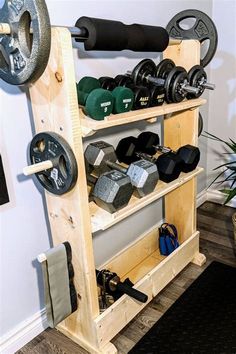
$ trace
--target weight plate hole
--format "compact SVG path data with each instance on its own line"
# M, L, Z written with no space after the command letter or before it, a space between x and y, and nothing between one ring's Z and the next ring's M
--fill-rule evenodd
M43 153L45 149L46 145L45 141L46 140L42 139L37 141L33 150L35 151L33 152L39 153Z
M192 17L190 17L182 20L178 23L179 27L183 30L188 30L194 27L194 26L196 22L196 18Z
M59 159L59 169L61 173L66 180L67 177L67 170L65 157L62 154Z
M32 23L30 13L27 11L25 11L21 17L19 22L18 33L19 41L22 53L27 57L29 58L31 54L33 42L33 32L32 34L30 33L31 23Z
M39 177L44 185L49 189L53 189L54 187L53 183L49 178L46 174L45 176L42 172Z
M203 59L206 55L209 49L210 43L210 39L205 39L205 40L201 42L201 59Z

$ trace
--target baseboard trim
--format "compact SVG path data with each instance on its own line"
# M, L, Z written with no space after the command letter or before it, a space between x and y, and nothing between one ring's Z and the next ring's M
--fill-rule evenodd
M210 189L208 190L207 191L207 201L215 202L215 203L219 204L223 204L225 200L225 195L219 191L217 190ZM236 198L234 198L226 205L234 208L236 208Z
M202 191L197 195L196 202L197 207L200 207L203 203L207 201L207 192L208 191L204 190Z
M16 351L20 349L28 343L34 338L45 330L48 326L47 322L45 308L39 312L33 315L32 317L18 325L16 328L9 332L1 338L0 343L0 354L12 354L16 352Z

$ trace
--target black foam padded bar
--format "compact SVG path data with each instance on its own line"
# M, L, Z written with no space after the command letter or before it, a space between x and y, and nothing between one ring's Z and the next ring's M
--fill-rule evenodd
M75 26L79 28L85 28L87 32L88 37L83 40L86 51L87 50L116 51L127 50L127 49L138 52L162 52L167 48L169 41L169 37L168 32L164 28L156 26L151 26L139 24L126 25L121 22L103 19L92 18L83 16L84 17L79 18ZM77 39L77 41L81 41L81 39Z

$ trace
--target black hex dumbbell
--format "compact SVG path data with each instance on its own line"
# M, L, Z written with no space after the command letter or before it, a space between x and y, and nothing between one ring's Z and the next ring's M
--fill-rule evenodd
M124 163L129 164L141 158L152 162L156 164L159 174L159 179L167 183L168 183L178 178L181 172L182 168L182 159L178 155L171 152L167 154L163 154L157 158L155 158L152 156L139 150L138 145L138 139L134 137L130 136L122 139L118 144L116 149L116 153L119 161Z
M124 168L124 167L116 163L117 157L113 146L103 141L100 141L89 144L87 147L84 154L86 162L92 168L99 174L108 171L112 168L112 169L117 170L127 175L130 179L132 184L135 189L136 196L141 198L150 193L154 190L158 181L159 177L156 165L151 162L143 160L138 160L130 164L129 168Z
M174 151L169 148L159 145L160 140L158 134L151 132L143 132L138 136L137 149L146 153L150 155L154 155L158 151L164 154L169 154L169 153L178 155L182 160L182 172L188 173L194 170L197 166L199 162L200 158L200 151L198 147L188 144L181 147L176 151Z
M117 75L115 78L117 85L122 86L129 88L133 91L134 95L134 99L133 110L144 109L142 108L147 108L150 106L150 102L151 96L149 91L147 87L140 85L136 85L134 84L132 79L125 75Z
M92 188L90 195L96 204L103 209L109 212L109 213L113 213L121 209L127 205L131 197L133 192L133 187L130 178L125 174L116 170L111 170L107 172L102 174L98 178L92 175L91 176L92 169L85 159L85 166L86 170L87 182Z

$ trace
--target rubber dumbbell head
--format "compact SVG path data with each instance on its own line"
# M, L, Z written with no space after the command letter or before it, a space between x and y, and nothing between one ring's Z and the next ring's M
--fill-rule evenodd
M109 91L100 88L92 91L91 93L87 94L83 92L79 91L77 91L78 97L78 102L84 106L85 114L92 118L96 120L102 120L107 116L109 116L112 112L113 111L114 99L112 95Z
M181 147L176 151L172 151L172 150L159 145L159 135L152 132L144 132L139 135L137 145L138 150L146 153L152 155L154 155L157 151L166 152L157 159L160 160L165 157L164 155L170 156L170 153L172 156L177 155L179 160L182 160L181 167L181 171L186 173L194 170L197 166L199 162L200 158L200 151L198 147L194 146L188 144Z
M116 87L112 92L112 95L114 99L114 103L113 112L115 114L128 112L133 108L134 98L134 94L131 89L124 87L118 86L120 87Z
M89 93L95 89L100 88L101 88L101 84L100 84L99 80L93 77L88 76L84 76L78 83L77 86L77 90L79 91L83 91L85 93Z
M112 91L116 88L117 85L115 79L114 79L111 77L103 76L105 77L100 77L99 80L100 83L102 88L107 90Z

